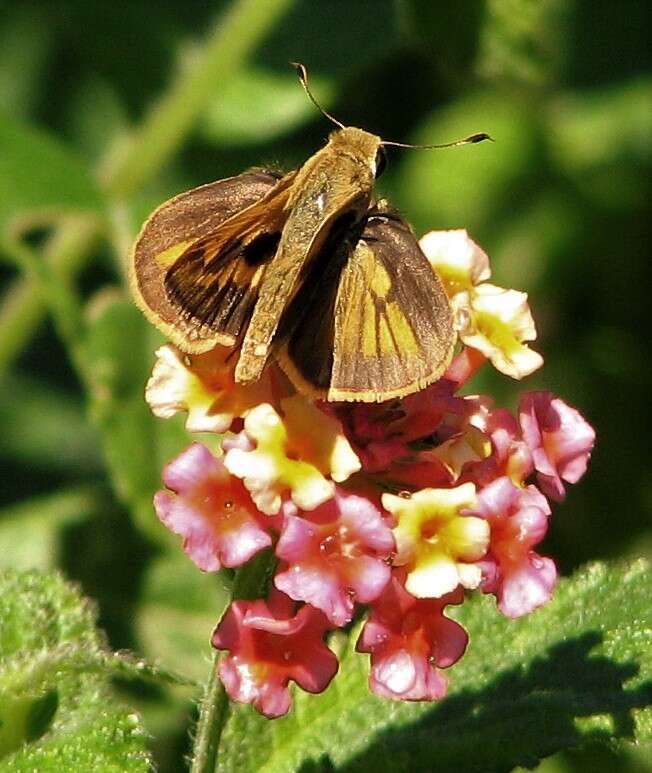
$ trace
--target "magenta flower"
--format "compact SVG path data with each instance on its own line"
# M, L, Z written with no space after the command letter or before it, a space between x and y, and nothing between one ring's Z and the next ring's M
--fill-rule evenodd
M559 502L565 498L564 482L575 483L584 475L595 441L595 431L579 412L551 393L542 391L535 391L523 394L519 406L519 419L524 439L531 451L539 485L547 497Z
M392 700L435 700L445 695L448 682L441 671L462 657L469 638L461 626L443 614L448 604L462 604L465 589L494 594L499 611L510 619L520 617L550 600L557 578L555 563L534 550L547 533L551 499L564 499L566 483L576 482L584 474L596 434L580 414L547 391L523 395L517 417L485 395L461 394L463 386L488 362L507 375L520 379L541 365L542 358L526 345L537 336L525 294L486 283L491 273L487 255L462 231L431 233L421 242L450 299L460 349L440 379L416 393L379 403L325 402L295 389L273 362L258 382L243 385L236 381L237 344L188 357L172 346L163 346L145 394L157 417L187 411L187 431L223 433L220 459L202 444L193 444L163 470L167 490L156 493L154 506L161 521L183 538L184 549L201 570L240 566L263 548L276 547L249 570L261 585L269 580L269 598L233 602L213 633L213 647L229 651L220 659L219 675L231 699L250 704L268 717L282 716L291 708L290 681L313 693L324 691L338 669L337 657L323 642L328 629L349 625L359 604L369 604L369 617L355 646L370 656L370 690Z
M447 414L464 414L464 399L453 395L458 384L444 378L426 388L417 394L408 396L402 400L392 400L382 404L340 403L333 406L322 404L324 412L335 414L341 420L346 436L362 462L362 469L369 473L386 472L396 463L414 459L414 450L409 444L433 434L439 427Z
M228 650L230 654L219 662L219 675L227 692L233 700L252 704L269 719L287 714L292 703L288 687L289 681L294 681L307 692L318 693L325 690L339 668L337 658L323 642L323 636L329 626L324 614L306 604L294 613L295 604L282 594L275 591L267 601L234 601L213 633L212 644L217 649Z
M364 627L356 647L357 651L371 653L370 689L379 696L396 700L418 701L440 699L446 694L447 681L438 669L451 666L464 654L469 638L460 625L444 616L443 611L448 604L460 604L463 600L463 593L460 587L438 599L416 599L405 590L400 580L401 572L396 572L383 594L372 606L370 618Z
M547 531L550 509L546 499L533 484L524 488L517 487L505 476L494 481L480 492L477 506L473 511L490 521L491 536L488 554L480 563L483 577L480 588L486 593L496 594L499 609L506 617L515 618L531 612L549 600L557 580L557 571L553 561L537 554L532 548L543 539Z
M491 446L491 452L489 456L478 462L473 462L466 467L462 476L464 480L470 480L480 486L486 485L499 477L508 476L515 484L522 484L533 471L532 455L527 444L522 440L518 423L512 414L506 409L497 409L488 413L483 425L483 431L489 439Z
M276 523L275 519L264 516L255 508L250 496L239 479L231 476L220 459L215 458L206 446L195 442L165 467L162 480L171 491L159 491L154 498L154 504L158 517L171 531L182 536L184 550L198 567L205 571L218 571L222 566L233 567L241 565L259 551L271 545L270 527Z
M373 473L387 469L393 460L407 456L409 452L406 440L400 433L392 428L392 423L404 416L398 399L379 404L351 403L320 403L320 407L325 414L335 416L340 420L346 436L360 460L363 471Z
M314 510L299 517L286 509L283 529L276 548L277 555L287 563L287 567L275 576L276 587L297 601L304 601L321 610L335 626L343 626L351 620L355 602L367 603L378 597L388 583L391 571L387 559L396 546L391 529L385 524L379 510L369 499L336 489L335 497Z

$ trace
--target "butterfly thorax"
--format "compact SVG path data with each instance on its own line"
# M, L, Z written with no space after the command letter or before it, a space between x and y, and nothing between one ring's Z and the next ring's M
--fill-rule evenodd
M308 160L300 170L286 208L295 211L296 221L318 219L325 223L331 215L351 207L363 214L370 201L376 173L376 158L381 141L379 137L354 127L347 127L331 134L327 145Z

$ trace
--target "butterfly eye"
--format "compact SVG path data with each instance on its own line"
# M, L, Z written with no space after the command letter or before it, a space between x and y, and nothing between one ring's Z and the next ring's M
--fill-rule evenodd
M386 153L382 145L378 149L376 154L375 163L376 168L375 175L376 179L380 177L385 170L387 166L387 158Z

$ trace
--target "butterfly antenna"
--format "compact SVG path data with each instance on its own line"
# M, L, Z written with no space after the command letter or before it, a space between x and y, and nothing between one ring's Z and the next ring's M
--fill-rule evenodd
M412 149L437 149L453 147L469 144L475 144L487 140L494 142L493 138L487 133L482 132L471 135L466 138L443 144L433 144L419 145L389 141L381 141L382 146L391 146Z
M302 63L294 62L289 63L295 70L299 78L301 84L308 97L318 110L328 119L340 128L345 128L343 124L326 111L322 107L317 101L310 90L308 84L308 76L306 67Z

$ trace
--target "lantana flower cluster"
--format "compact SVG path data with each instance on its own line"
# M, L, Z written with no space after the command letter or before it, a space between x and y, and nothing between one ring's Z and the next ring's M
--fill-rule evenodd
M162 523L183 538L183 549L201 571L240 567L264 549L273 557L272 577L266 598L233 601L213 632L212 646L224 652L217 668L231 699L252 704L269 718L285 714L291 706L290 681L313 693L323 692L338 671L338 659L328 644L328 632L364 618L356 649L370 656L369 689L386 699L419 701L440 699L447 690L443 670L461 659L469 639L463 627L445 614L449 606L461 604L471 589L495 596L498 610L510 619L525 615L550 600L557 578L556 564L536 551L547 530L552 504L564 499L567 484L576 483L585 471L596 434L579 412L548 391L524 392L515 415L483 396L461 393L467 381L487 360L500 372L519 380L541 366L543 358L527 346L537 335L525 294L488 283L490 268L486 254L462 231L429 232L421 241L422 249L446 286L461 345L444 377L416 394L379 404L315 402L296 392L277 365L271 362L260 381L248 387L234 383L234 351L220 347L200 356L186 356L170 345L162 346L145 394L155 415L165 417L185 411L187 430L206 434L167 465L162 475L166 489L155 495L155 509Z

